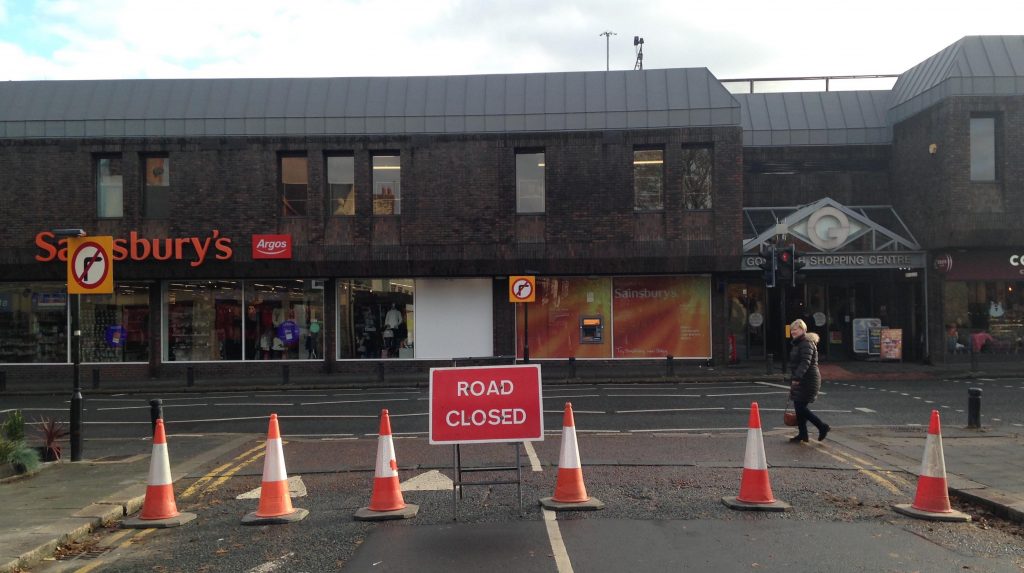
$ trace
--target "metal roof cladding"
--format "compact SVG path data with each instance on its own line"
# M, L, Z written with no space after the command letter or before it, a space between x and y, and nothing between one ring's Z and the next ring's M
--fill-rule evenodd
M334 135L514 132L699 127L740 124L739 103L706 68L461 76L327 78L37 81L0 83L0 137L13 138Z
M888 90L844 91L735 94L742 107L743 142L747 146L832 145L887 144L891 141L886 116L890 94Z

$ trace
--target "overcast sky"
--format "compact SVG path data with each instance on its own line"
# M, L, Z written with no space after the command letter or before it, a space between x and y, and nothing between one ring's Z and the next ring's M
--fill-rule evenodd
M610 68L633 69L635 58L633 36L644 37L644 68L706 67L719 78L900 73L967 34L1024 34L1024 0L931 0L796 1L696 0L345 0L238 1L232 0L68 0L54 1L0 0L0 80L221 77L293 77L435 75L601 70L606 66L606 40L600 32L610 30Z

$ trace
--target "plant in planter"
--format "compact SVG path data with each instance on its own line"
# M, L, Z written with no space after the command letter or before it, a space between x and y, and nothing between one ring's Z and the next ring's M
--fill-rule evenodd
M10 412L2 424L0 424L0 437L9 442L15 443L24 441L25 437L24 429L25 425L24 417L20 410L15 410Z
M61 447L59 441L70 434L67 428L61 421L50 418L43 418L39 420L39 432L43 440L42 456L44 461L56 461L61 459Z
M8 466L16 473L23 473L35 470L39 465L40 459L37 451L27 446L24 440L24 418L20 411L14 411L9 413L5 420L0 426L0 465Z

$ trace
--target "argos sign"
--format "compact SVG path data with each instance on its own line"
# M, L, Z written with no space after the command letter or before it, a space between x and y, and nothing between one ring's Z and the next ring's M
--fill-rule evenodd
M252 235L252 253L253 259L292 259L292 240L291 235Z

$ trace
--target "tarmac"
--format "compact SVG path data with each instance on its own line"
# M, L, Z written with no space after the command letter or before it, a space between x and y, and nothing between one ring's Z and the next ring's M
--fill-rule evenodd
M0 478L0 506L6 519L0 520L0 573L13 573L53 556L58 547L88 535L94 529L123 519L141 509L149 467L148 455L120 463L93 461L47 463L34 474ZM948 484L951 495L976 504L1007 520L1024 523L1024 458L1024 436L1014 432L943 427L943 442ZM967 363L937 366L907 363L855 362L822 365L824 380L970 379L1024 377L1024 361L981 363L976 371ZM828 438L862 456L875 467L916 475L920 468L924 427L917 433L897 428L838 428ZM202 391L281 388L281 380L228 379L202 382L188 388L183 381L159 380L108 382L98 389L87 389L89 393L172 391ZM666 377L639 372L628 381L704 382L765 378L765 363L749 363L721 368L678 366ZM207 463L249 441L250 436L239 436L188 460L176 460L171 477L176 481L204 467ZM328 376L289 380L289 388L327 388L379 386L383 384L342 382ZM10 387L0 394L51 394L67 390L66 381L53 381L24 387ZM612 381L622 383L623 377L607 380L594 377L570 378L545 365L545 384ZM426 382L416 380L387 382L386 386L422 386Z

